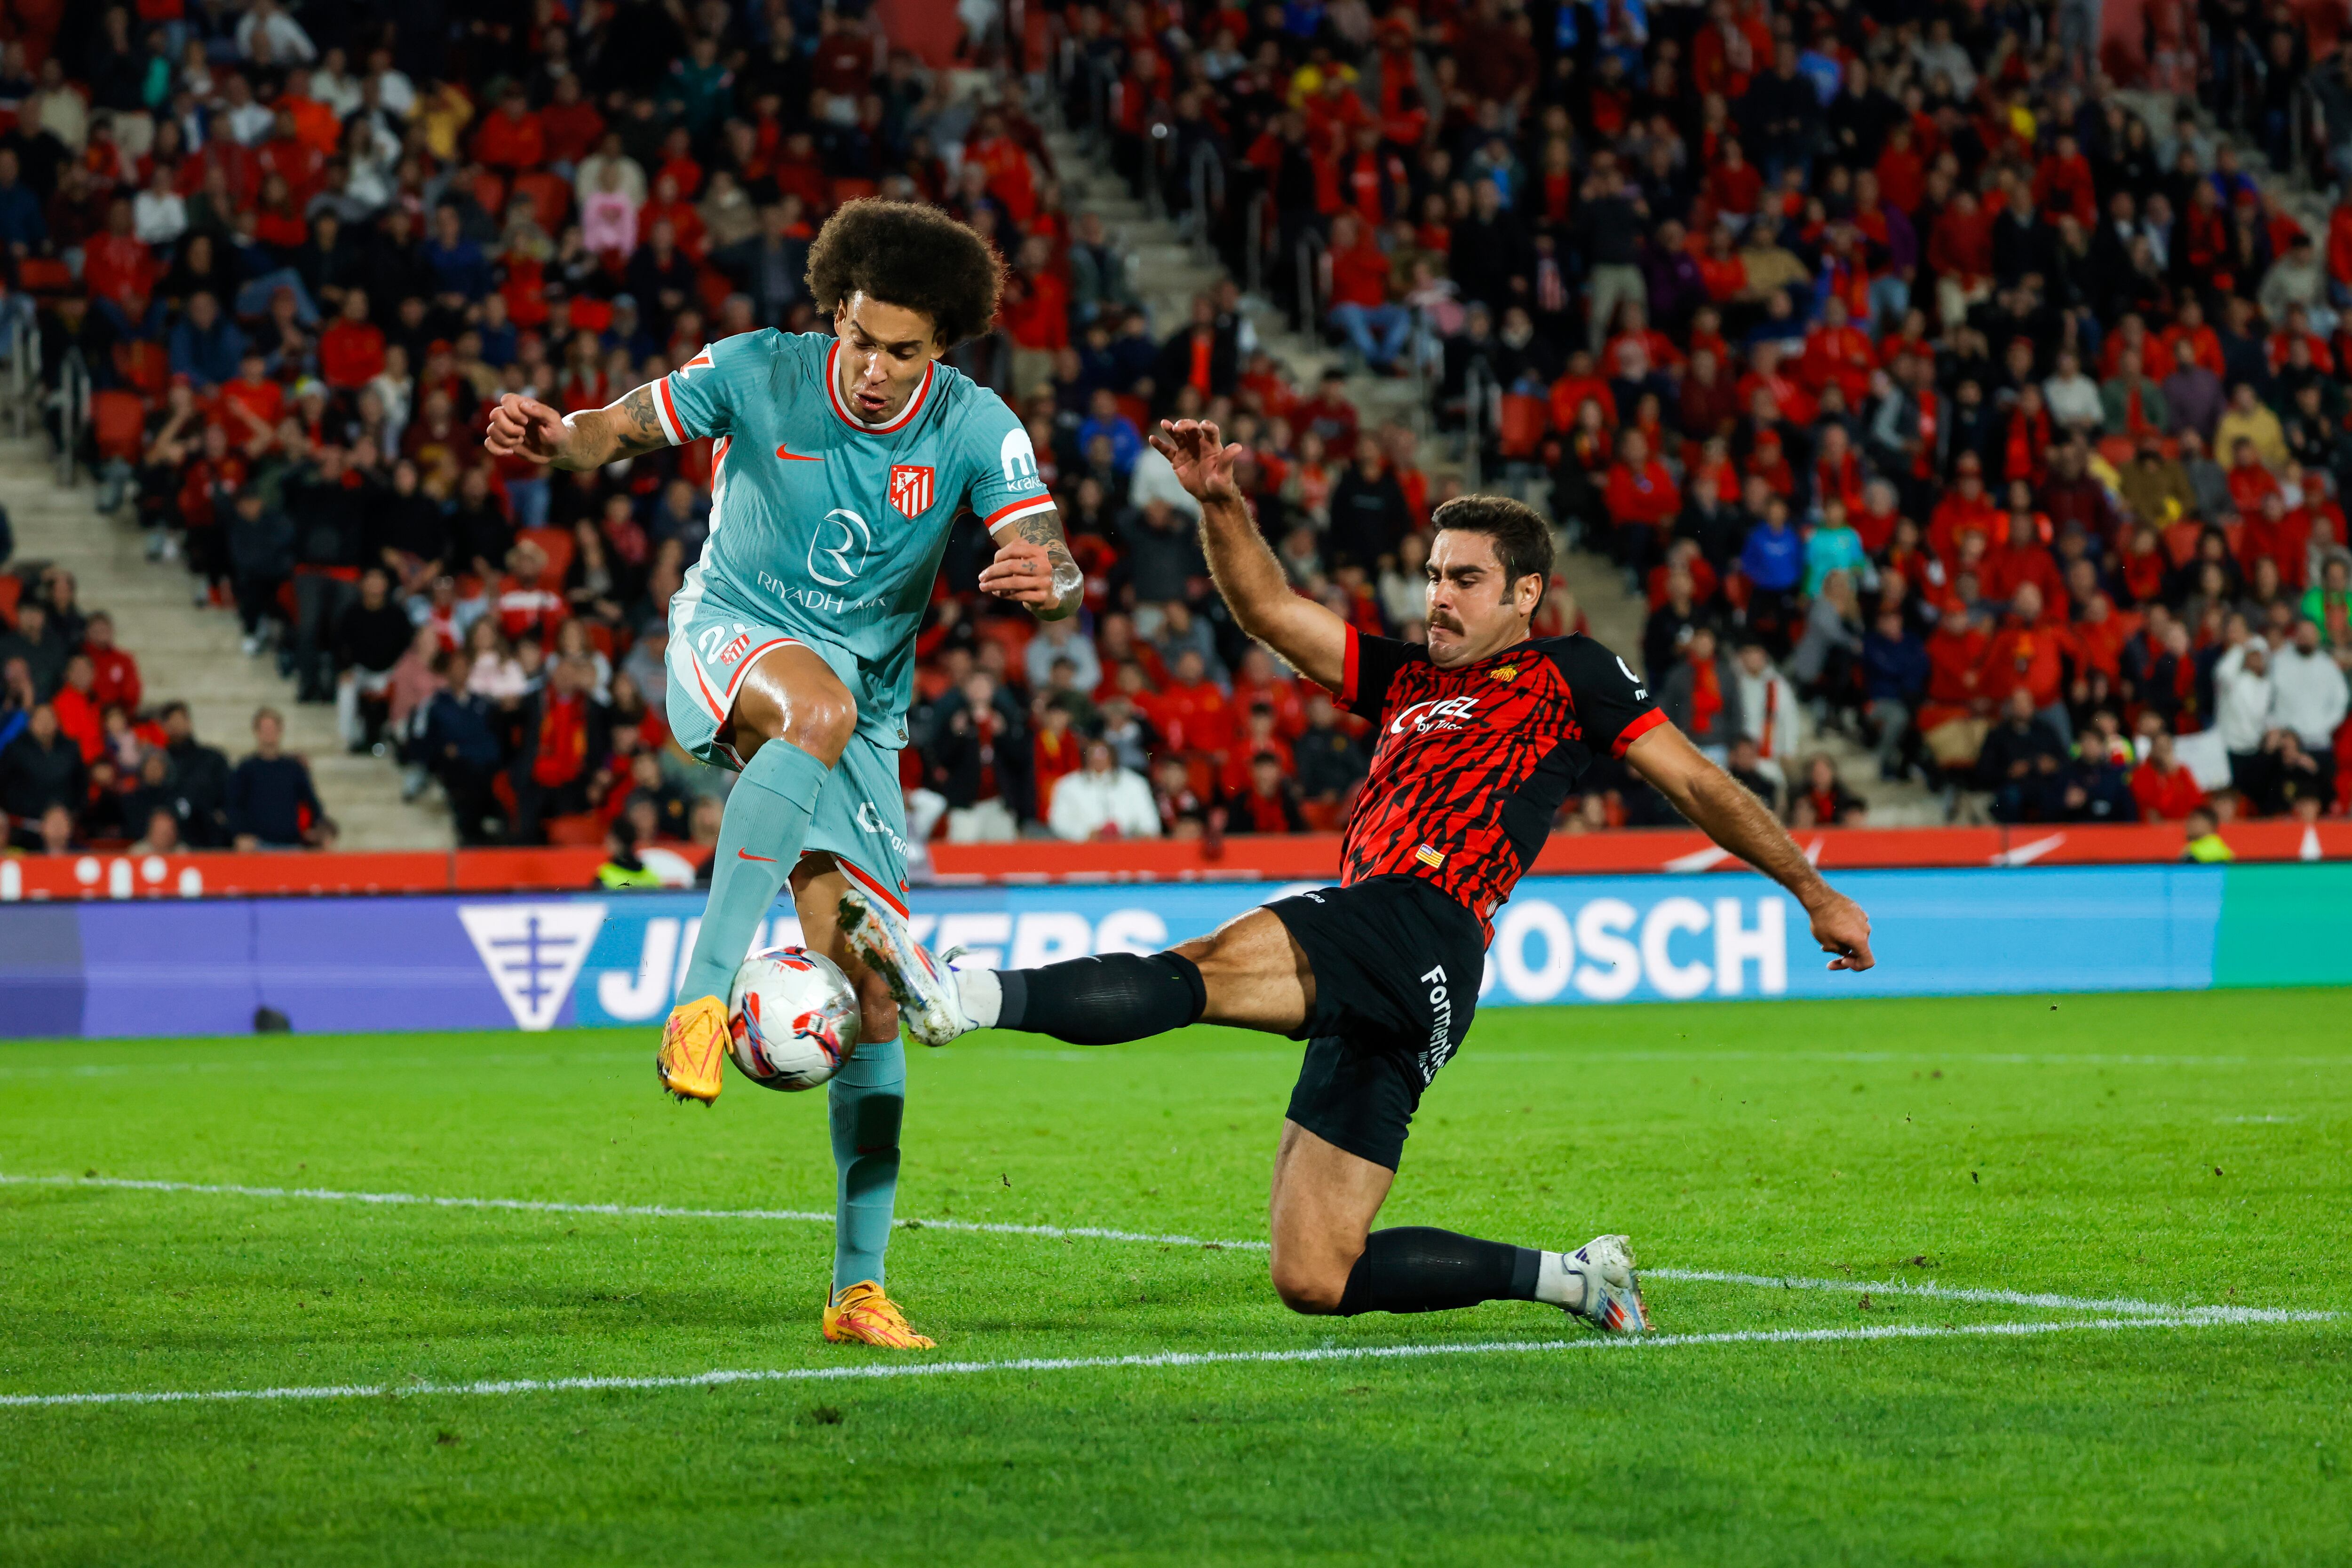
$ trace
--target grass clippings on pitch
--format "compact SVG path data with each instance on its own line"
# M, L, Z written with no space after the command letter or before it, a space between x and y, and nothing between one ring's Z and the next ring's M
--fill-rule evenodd
M59 1180L0 1184L0 1396L373 1387L344 1397L0 1408L0 1562L16 1563L1303 1563L1731 1562L2340 1563L2352 1534L2352 1320L2146 1324L2147 1305L2314 1313L2351 1308L2347 993L2320 991L1486 1011L1427 1100L1386 1218L1559 1247L1616 1228L1634 1235L1666 1344L1588 1347L1557 1312L1516 1303L1424 1317L1302 1320L1278 1307L1263 1274L1262 1241L1264 1186L1296 1047L1218 1030L1097 1051L999 1035L914 1057L892 1289L956 1371L886 1378L799 1375L904 1363L816 1338L830 1234L831 1174L820 1097L764 1094L736 1080L709 1113L658 1098L646 1040L610 1032L0 1046L0 1175ZM654 1215L122 1187L124 1182L766 1213ZM419 1385L681 1377L716 1371L793 1375L691 1385L417 1393ZM1843 1291L1680 1277L1708 1272L1850 1283ZM1160 1240L963 1229L971 1225L1110 1230Z

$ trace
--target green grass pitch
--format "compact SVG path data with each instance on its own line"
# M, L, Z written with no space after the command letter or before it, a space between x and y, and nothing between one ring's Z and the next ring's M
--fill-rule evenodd
M831 1233L806 1220L455 1207L103 1186L121 1179L718 1209L830 1210L822 1097L768 1095L735 1078L714 1110L671 1106L654 1089L651 1032L5 1044L0 1061L0 1396L355 1385L399 1390L324 1399L0 1406L0 1563L2346 1563L2352 1544L2352 1320L2284 1317L2352 1310L2349 992L2284 992L1486 1011L1425 1103L1385 1218L1557 1247L1622 1228L1642 1252L1664 1343L1597 1345L1557 1312L1519 1303L1425 1317L1297 1318L1279 1308L1253 1249L954 1229L941 1220L1262 1240L1265 1181L1297 1049L1275 1039L1204 1029L1142 1046L1088 1051L990 1035L913 1056L899 1213L890 1284L940 1351L912 1357L822 1343L815 1325ZM1038 1368L658 1387L418 1393L417 1385L892 1365L1565 1343L1564 1349ZM2147 1324L2136 1310L1968 1299L1968 1289L2280 1312ZM1707 1271L1852 1283L1843 1291L1669 1277Z

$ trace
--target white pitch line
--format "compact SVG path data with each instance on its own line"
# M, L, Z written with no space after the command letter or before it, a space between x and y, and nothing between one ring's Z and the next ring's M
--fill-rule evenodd
M593 1216L831 1224L835 1217L826 1212L772 1209L708 1209L671 1206L603 1204L183 1182L163 1180L0 1174L0 1186L29 1186L356 1203L365 1205ZM2191 1314L2219 1322L2304 1321L2307 1315L2286 1310L2235 1306L2186 1306L2126 1298L2090 1298L1896 1281L1872 1281L1650 1267L1641 1271L1649 1279L1853 1293L1875 1292L1947 1301L2060 1311L2171 1317ZM1095 1227L1065 1227L901 1217L894 1224L900 1228L1066 1239L1089 1239L1240 1251L1267 1251L1270 1243L1255 1239L1221 1239Z
M2169 1318L2194 1316L2203 1321L2244 1322L2315 1321L2333 1318L2334 1313L2225 1305L2183 1306L2122 1298L2079 1298L2058 1294L1979 1288L1951 1287L1892 1280L1877 1281L1778 1277L1740 1272L1645 1268L1640 1271L1645 1279L1737 1284L1759 1287L1896 1295L1990 1305L2004 1305L2059 1311L2093 1312Z
M669 1376L596 1376L491 1380L457 1384L413 1383L206 1390L102 1391L42 1395L0 1395L0 1408L243 1401L320 1400L437 1396L477 1396L551 1392L643 1391L754 1384L888 1379L972 1375L1421 1359L1444 1356L1612 1349L1653 1349L1730 1344L1844 1343L1958 1337L2020 1337L2063 1332L2210 1327L2226 1320L2181 1314L2168 1317L2135 1316L2033 1323L1924 1325L1594 1337L1573 1340L1318 1348L1253 1352L1166 1352L1101 1357L1033 1358L996 1361L870 1363L830 1367L728 1370ZM2318 1321L2331 1313L2282 1314L2278 1321Z
M833 1224L835 1217L829 1212L757 1208L713 1209L659 1205L632 1205L460 1197L116 1178L0 1175L0 1186L37 1186L336 1202L387 1207L415 1207L573 1215ZM1202 1248L1267 1250L1266 1241L1225 1241L1183 1235L1138 1232L1102 1228L979 1222L931 1218L901 1218L894 1222L898 1228L1055 1239L1080 1239Z
M1976 1066L2338 1067L2352 1064L2352 1054L2274 1056L2122 1053L1929 1052L1853 1051L1646 1050L1628 1049L1546 1052L1519 1051L1470 1051L1458 1059L1462 1063L1601 1062L1634 1064L1673 1062L1812 1062L1870 1065L1929 1064L1948 1069ZM0 1080L139 1076L146 1079L163 1074L366 1071L445 1069L446 1059L425 1057L335 1058L307 1056L282 1060L257 1059L185 1062L39 1063L0 1066ZM1093 1048L1050 1050L982 1045L963 1053L983 1061L1021 1060L1081 1063L1113 1063L1163 1060ZM574 1066L594 1063L643 1062L646 1054L635 1051L495 1052L467 1059L469 1066ZM1184 1060L1297 1061L1296 1051L1202 1049L1184 1051Z

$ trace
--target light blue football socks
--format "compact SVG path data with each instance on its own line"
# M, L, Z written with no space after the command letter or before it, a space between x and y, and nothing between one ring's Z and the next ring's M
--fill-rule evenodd
M899 1134L905 1100L906 1057L900 1038L862 1043L828 1085L830 1134L837 1173L835 1291L866 1280L885 1284L884 1258L890 1233L900 1160Z
M780 737L763 744L745 767L726 805L712 869L710 891L692 955L677 992L680 1002L710 994L725 1000L760 924L769 918L778 893L799 859L819 795L831 769L813 754Z

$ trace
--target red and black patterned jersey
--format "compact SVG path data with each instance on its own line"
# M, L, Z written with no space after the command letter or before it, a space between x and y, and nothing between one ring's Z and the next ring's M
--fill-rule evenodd
M1492 917L1543 844L1555 812L1600 752L1621 756L1635 738L1665 720L1641 681L1607 647L1581 634L1528 641L1466 665L1440 670L1422 645L1358 633L1349 629L1340 703L1378 726L1369 776L1347 824L1342 850L1342 885L1374 876L1405 874L1428 879L1476 915L1490 941Z

